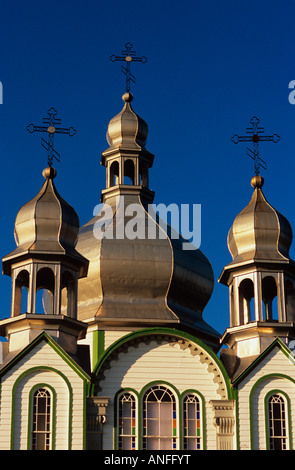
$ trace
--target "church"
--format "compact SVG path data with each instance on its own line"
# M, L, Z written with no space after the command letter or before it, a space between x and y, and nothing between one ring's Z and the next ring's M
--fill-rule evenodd
M0 335L7 340L0 343L0 378L1 382L0 409L0 450L144 450L155 451L240 450L292 450L295 437L295 373L293 352L295 341L295 264L288 254L292 240L292 225L267 200L263 191L263 178L257 173L252 179L253 194L248 204L236 217L228 233L228 248L233 259L222 271L219 282L227 286L229 298L228 328L222 335L204 320L203 315L214 288L214 277L210 261L200 249L183 250L183 238L173 236L171 228L164 229L157 217L151 217L148 207L153 201L154 193L148 184L154 156L147 148L148 125L134 110L133 94L125 92L121 111L110 120L107 131L108 147L102 152L101 161L106 173L106 185L101 190L101 211L81 228L76 210L58 193L58 174L51 164L40 175L40 192L28 202L23 201L15 220L16 249L2 258L3 273L12 279L11 316L0 321ZM141 220L143 237L128 237L125 228L132 218L130 207L137 207L137 220ZM103 236L98 236L104 208L108 208L108 217L104 217ZM38 295L43 292L43 304L38 303ZM151 227L156 236L148 237Z

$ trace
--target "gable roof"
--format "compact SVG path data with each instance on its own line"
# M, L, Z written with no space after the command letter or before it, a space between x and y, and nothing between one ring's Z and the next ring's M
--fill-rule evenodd
M53 338L44 331L43 331L23 349L12 354L8 353L7 358L0 368L0 378L4 376L8 371L30 352L39 344L43 341L47 343L84 381L89 382L91 381L90 377L87 373ZM39 366L42 367L42 365Z
M295 357L293 353L285 343L278 337L277 337L264 349L260 355L246 358L245 363L242 362L235 372L232 377L232 385L235 386L243 380L262 360L276 347L280 349L286 356L292 364L295 364ZM250 359L250 364L248 363Z

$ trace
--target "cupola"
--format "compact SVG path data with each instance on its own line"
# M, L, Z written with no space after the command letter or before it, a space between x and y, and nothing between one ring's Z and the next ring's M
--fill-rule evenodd
M132 93L126 92L123 96L124 105L120 113L111 119L108 126L107 135L107 139L109 146L102 154L101 162L106 168L106 188L102 192L101 199L104 203L114 196L133 193L140 195L142 202L148 203L153 201L154 192L149 189L149 170L153 165L154 155L145 148L148 134L148 126L144 120L134 111L131 104L133 97Z
M270 205L262 190L264 180L259 174L251 179L251 184L254 189L250 202L236 217L228 234L228 247L233 260L223 269L219 281L229 287L230 307L230 326L226 331L222 339L223 343L229 345L238 357L246 358L260 353L266 345L276 337L284 339L295 337L295 333L293 325L295 320L295 262L290 258L289 251L293 238L291 225L286 218Z
M293 236L291 226L287 219L282 215L268 203L262 191L264 180L262 176L256 175L251 179L251 184L254 189L252 197L249 203L236 217L228 235L228 247L233 259L232 264L235 264L252 260L269 262L272 261L287 261L289 258L289 251L292 241Z
M169 225L163 227L149 210L155 193L149 189L148 172L153 162L154 157L146 148L148 127L144 120L137 115L131 106L132 96L129 92L123 95L124 106L120 113L109 121L107 136L109 147L102 154L101 162L106 168L106 188L101 191L101 207L91 220L80 228L77 246L77 250L90 261L88 275L79 281L78 318L88 323L88 332L110 329L135 329L156 326L176 326L191 331L215 348L219 348L219 333L206 323L203 317L203 311L211 296L214 283L212 266L202 251L192 245L185 251L182 247L184 241L180 235L173 234ZM104 218L103 236L97 236L97 227L100 227Z
M56 175L55 169L51 166L42 171L45 180L38 194L21 208L17 215L15 223L15 237L17 248L12 252L3 258L3 272L12 277L12 299L11 318L1 322L1 335L10 337L9 345L11 350L27 343L42 331L46 331L57 339L68 352L74 352L77 345L77 339L85 329L85 325L77 321L77 294L78 278L83 277L87 274L88 260L78 253L76 246L79 229L79 219L75 210L58 194L53 180ZM47 305L45 309L36 301L39 290L47 293ZM61 316L61 299L63 295L66 307Z

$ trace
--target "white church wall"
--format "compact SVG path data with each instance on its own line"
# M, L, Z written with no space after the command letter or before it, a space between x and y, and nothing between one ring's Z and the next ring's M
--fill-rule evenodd
M124 336L130 333L130 331L118 330L108 330L106 331L105 332L105 341L104 345L105 349L106 349L118 340Z
M72 413L71 441L72 449L82 449L83 443L83 416L84 390L83 381L65 361L45 342L41 342L3 376L1 395L0 449L10 449L12 414L14 410L14 428L13 449L27 450L29 415L29 393L36 384L44 384L50 386L55 392L57 397L55 414L56 418L55 435L55 446L56 450L68 449L70 428L70 412ZM70 410L70 396L72 401L71 412Z
M91 370L93 370L96 364L97 359L98 355L98 351L95 350L96 344L96 340L95 342L94 335L98 332L94 330L94 331L87 332L86 337L83 339L78 341L78 344L83 345L88 345L90 354L90 362ZM113 329L115 330L109 330L103 331L103 349L105 350L115 342L130 332L125 330L119 330Z
M241 449L258 449L263 450L267 448L266 437L265 406L265 398L269 391L278 390L287 394L290 400L290 415L287 419L291 419L291 437L294 448L295 428L295 383L287 377L295 380L295 368L293 364L280 349L274 348L249 374L239 385L238 400L240 446ZM252 444L251 441L251 422L252 424ZM250 420L250 413L252 416Z
M216 429L213 422L213 413L210 400L222 398L217 391L219 386L214 380L214 374L208 371L208 364L201 361L198 354L193 356L188 348L182 349L178 343L163 341L159 344L155 340L148 343L140 342L136 347L130 346L124 352L120 352L117 359L111 361L110 366L104 372L104 380L100 383L101 389L98 395L111 397L107 411L107 422L104 426L103 435L103 448L107 450L114 448L114 418L115 406L114 399L117 392L122 389L130 388L139 393L151 382L155 382L176 388L180 394L187 390L194 390L202 395L205 399L206 441L206 449L216 449Z

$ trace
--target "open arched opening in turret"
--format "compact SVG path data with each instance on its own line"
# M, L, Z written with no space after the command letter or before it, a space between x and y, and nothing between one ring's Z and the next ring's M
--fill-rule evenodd
M119 165L118 161L115 161L111 164L110 169L110 186L114 186L119 184Z
M53 302L55 287L55 277L53 272L50 268L44 267L39 270L37 274L36 285L36 292L35 313L45 313L50 314L54 313L53 310ZM46 298L46 307L44 302Z
M272 320L278 321L278 312L277 291L277 287L276 280L271 276L267 276L262 279L262 289L263 311L263 319L267 321L274 321Z
M131 160L129 159L124 162L124 184L130 185L134 185L135 183L135 171L134 162Z
M27 270L22 270L17 276L15 281L14 292L14 296L13 315L19 315L27 312L28 293L29 283L29 274Z
M76 280L73 275L69 271L65 271L62 275L62 301L65 311L66 315L72 318L76 318L77 314L77 305L76 290L77 292Z
M253 283L251 279L245 279L240 283L239 290L239 304L240 320L240 324L245 324L255 320L254 303L254 287Z

